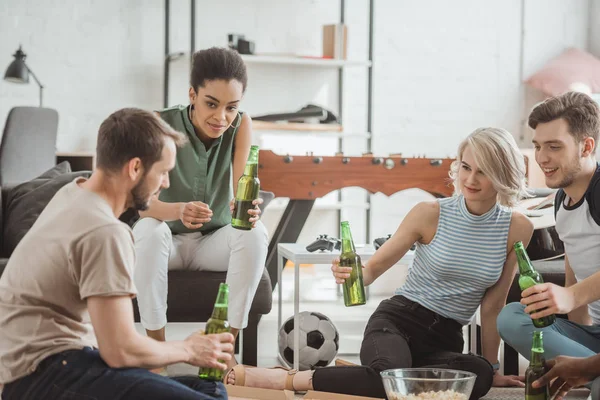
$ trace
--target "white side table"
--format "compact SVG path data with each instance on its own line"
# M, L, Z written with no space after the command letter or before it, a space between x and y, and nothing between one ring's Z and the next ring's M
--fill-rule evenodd
M295 243L279 243L277 249L278 271L277 277L278 291L278 313L277 338L282 322L282 281L281 277L286 258L294 264L294 356L293 369L299 369L299 347L300 339L298 325L299 327L299 304L300 284L299 274L300 270L299 265L303 263L312 264L329 264L340 255L340 250L328 251L316 251L312 253L306 250L306 245ZM357 253L361 258L363 265L374 255L375 251L373 245L356 246ZM410 251L401 259L404 261L411 261L414 255L414 251Z

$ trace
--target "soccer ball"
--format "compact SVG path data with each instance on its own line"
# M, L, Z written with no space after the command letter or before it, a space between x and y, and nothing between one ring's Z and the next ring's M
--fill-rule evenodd
M339 348L339 335L335 326L327 316L317 312L303 312L299 313L300 336L299 345L299 370L310 370L320 367L324 367L330 364L335 357ZM279 333L279 353L289 367L293 367L294 357L294 318L290 316L280 328Z

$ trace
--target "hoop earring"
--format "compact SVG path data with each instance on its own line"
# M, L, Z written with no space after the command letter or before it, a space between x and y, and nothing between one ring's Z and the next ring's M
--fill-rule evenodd
M236 117L237 123L234 127L234 129L236 129L240 127L241 125L241 116L239 112L238 112Z

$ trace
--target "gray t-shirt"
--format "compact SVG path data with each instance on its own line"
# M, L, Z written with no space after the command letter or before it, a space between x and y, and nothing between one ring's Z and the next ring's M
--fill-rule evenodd
M79 186L84 179L79 178L59 190L15 249L0 279L0 383L5 384L34 372L40 362L49 356L70 349L80 349L87 346L98 347L87 306L87 298L93 296L136 295L133 279L135 252L131 229L117 219L108 203L98 195Z

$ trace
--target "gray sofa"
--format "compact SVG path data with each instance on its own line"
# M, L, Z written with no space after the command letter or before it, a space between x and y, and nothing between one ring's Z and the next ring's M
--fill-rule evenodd
M68 163L61 163L42 175L28 182L11 186L1 186L0 192L0 277L3 272L10 256L17 244L33 224L45 206L60 187L79 176L90 176L90 171L71 172ZM168 310L167 315L169 322L206 322L210 317L220 282L224 282L226 274L218 272L170 271L169 276ZM242 355L244 364L257 365L257 328L261 315L270 313L272 305L272 288L269 276L265 269L250 311L248 327L244 330ZM135 319L139 322L139 315L136 303L134 299ZM266 192L261 194L268 200L272 198L272 194ZM265 201L264 208L269 202Z

